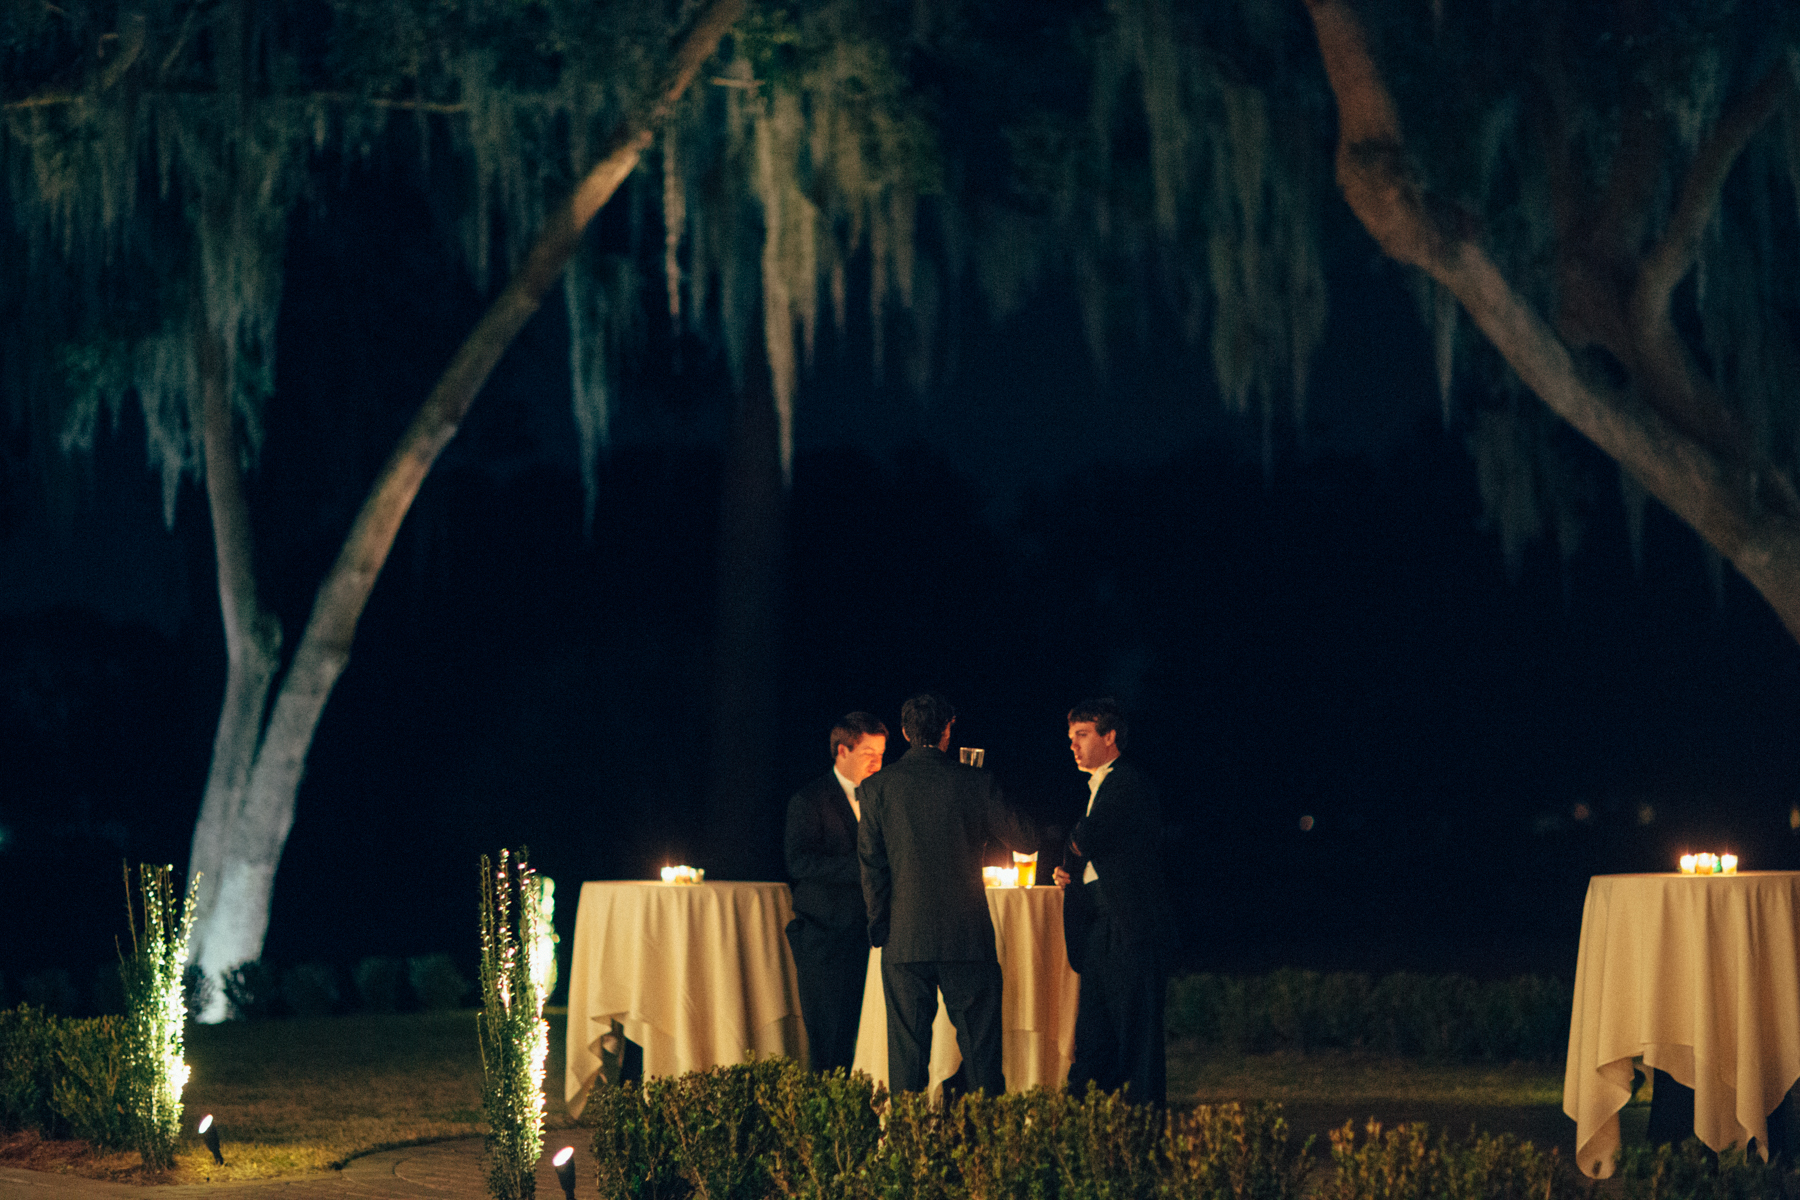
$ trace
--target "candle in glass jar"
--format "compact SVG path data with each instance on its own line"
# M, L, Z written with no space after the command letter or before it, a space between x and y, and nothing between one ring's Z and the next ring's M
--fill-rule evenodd
M1730 854L1722 855L1720 860L1722 873L1729 875L1735 875L1737 871L1737 856Z
M1696 873L1697 867L1697 856L1693 854L1686 854L1679 857L1679 869L1681 873L1691 875Z

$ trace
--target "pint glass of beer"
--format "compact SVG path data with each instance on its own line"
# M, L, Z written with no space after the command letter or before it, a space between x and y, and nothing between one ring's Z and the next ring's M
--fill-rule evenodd
M1029 888L1035 885L1035 872L1038 856L1036 852L1025 854L1015 851L1012 856L1018 873L1018 887Z

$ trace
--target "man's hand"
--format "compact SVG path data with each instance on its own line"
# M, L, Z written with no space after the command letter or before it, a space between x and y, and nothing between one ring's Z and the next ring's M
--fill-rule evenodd
M1072 879L1071 875L1060 865L1053 869L1053 878L1055 883L1058 888L1065 888L1071 883Z

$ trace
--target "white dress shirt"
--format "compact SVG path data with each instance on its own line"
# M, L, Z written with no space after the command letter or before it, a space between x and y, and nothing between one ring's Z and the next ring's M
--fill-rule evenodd
M850 781L834 766L833 773L843 790L856 818L860 823L860 805L856 797L856 785Z
M1090 773L1090 798L1085 812L1090 815L1103 779L1108 775L1117 756ZM1087 864L1082 879L1083 883L1095 882L1099 878L1096 869L1091 860Z

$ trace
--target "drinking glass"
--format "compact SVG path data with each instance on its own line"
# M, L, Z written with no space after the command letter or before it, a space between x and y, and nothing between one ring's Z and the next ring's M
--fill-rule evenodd
M1029 888L1035 886L1035 873L1038 857L1037 851L1027 854L1014 851L1012 855L1018 874L1018 886L1022 888Z

